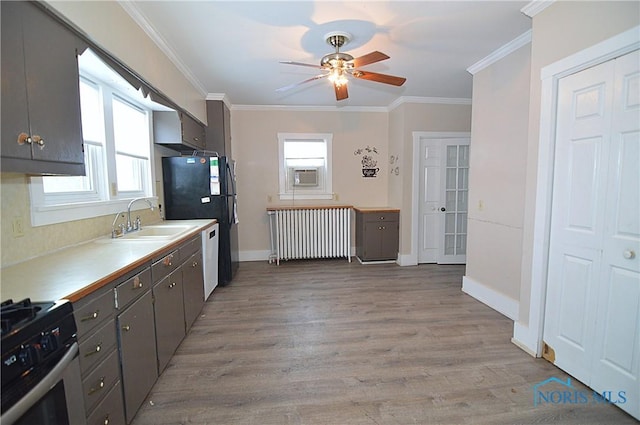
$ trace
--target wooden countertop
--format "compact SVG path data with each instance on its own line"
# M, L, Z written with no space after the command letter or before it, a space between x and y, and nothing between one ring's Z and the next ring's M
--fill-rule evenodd
M358 212L365 213L385 213L400 212L400 209L396 208L384 207L354 207L354 210Z
M172 249L217 222L217 220L203 219L199 220L183 220L165 221L159 224L185 224L194 226L193 229L172 240L147 241L115 239L104 237L38 257L0 270L2 281L0 291L1 301L11 298L16 301L29 297L33 301L51 301L66 299L75 302L121 276Z

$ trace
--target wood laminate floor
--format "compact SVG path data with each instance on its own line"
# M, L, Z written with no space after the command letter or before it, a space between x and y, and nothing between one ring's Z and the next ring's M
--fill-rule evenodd
M402 267L393 264L367 265L342 260L284 262L279 266L265 262L242 263L232 285L216 289L134 420L133 425L186 424L594 424L622 424L638 422L613 405L592 403L540 403L534 407L534 385L554 376L565 381L568 376L545 360L533 358L511 343L513 322L460 291L464 267L429 265ZM576 391L591 394L587 388L572 379ZM564 391L552 383L547 391Z

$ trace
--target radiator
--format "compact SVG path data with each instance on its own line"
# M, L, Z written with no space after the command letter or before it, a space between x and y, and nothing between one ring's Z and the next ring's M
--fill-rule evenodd
M342 206L338 207L312 207L276 208L268 209L271 237L271 253L269 263L276 261L279 266L280 260L301 259L336 258L345 257L351 262L351 206Z

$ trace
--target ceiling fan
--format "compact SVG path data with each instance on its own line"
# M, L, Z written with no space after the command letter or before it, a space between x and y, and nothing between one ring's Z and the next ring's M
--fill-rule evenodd
M279 88L275 91L285 91L311 81L326 78L333 83L337 101L343 100L348 98L347 84L349 75L356 78L398 86L402 86L406 80L406 78L366 71L359 69L360 67L388 59L390 58L386 54L376 51L367 54L356 58L349 54L340 52L340 48L349 42L352 36L348 33L339 31L335 31L325 35L326 42L335 48L335 53L331 53L324 56L320 61L320 65L316 65L291 61L281 61L280 63L292 65L306 66L321 69L323 73L315 76L303 81Z

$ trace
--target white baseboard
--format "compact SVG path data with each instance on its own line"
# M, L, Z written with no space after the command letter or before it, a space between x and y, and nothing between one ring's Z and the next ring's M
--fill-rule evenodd
M398 254L397 264L401 266L413 266L418 265L417 258L416 256L409 254L406 255Z
M463 280L462 291L473 297L514 321L518 319L519 303L516 301L478 282L467 276L463 276Z
M539 357L539 345L538 336L532 334L531 328L518 322L515 322L513 336L511 341L521 349L534 357Z

